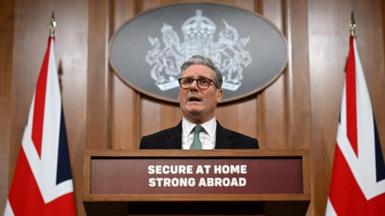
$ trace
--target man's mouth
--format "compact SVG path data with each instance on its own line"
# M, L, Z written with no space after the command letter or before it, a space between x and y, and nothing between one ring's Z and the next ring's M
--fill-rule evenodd
M188 102L201 102L202 100L200 97L196 96L191 96L188 98Z

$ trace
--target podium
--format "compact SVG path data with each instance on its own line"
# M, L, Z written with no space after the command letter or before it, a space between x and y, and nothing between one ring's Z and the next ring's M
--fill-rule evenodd
M86 151L83 168L83 201L88 215L305 215L310 201L310 181L308 152L304 150L284 151L249 150L212 150L208 151L162 150L117 151L109 150L105 151Z

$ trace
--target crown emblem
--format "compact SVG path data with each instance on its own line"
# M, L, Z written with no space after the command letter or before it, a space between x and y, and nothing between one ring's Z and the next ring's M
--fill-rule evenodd
M164 91L179 87L177 80L180 73L180 66L190 57L197 54L211 58L222 73L223 79L223 88L231 91L235 91L242 85L243 71L252 61L250 54L245 48L250 38L240 38L237 29L227 23L228 22L223 19L224 29L220 30L218 36L218 41L215 42L214 39L217 28L214 22L210 19L202 15L202 10L196 10L196 14L184 21L181 27L181 31L183 35L182 43L177 33L171 25L164 23L160 31L162 34L162 44L158 37L148 37L150 43L152 47L146 54L145 61L152 66L150 73L152 78L155 82L155 84L160 90Z
M213 40L214 34L216 30L216 26L215 25L211 20L206 17L202 17L202 13L201 9L196 11L196 16L190 18L185 21L181 29L184 36L184 39L186 42L192 40Z

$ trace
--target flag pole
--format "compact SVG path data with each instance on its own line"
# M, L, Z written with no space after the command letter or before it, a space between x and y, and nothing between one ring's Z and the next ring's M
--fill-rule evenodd
M349 27L351 36L355 37L355 30L357 25L356 24L354 17L354 13L352 10L351 15L351 17Z
M57 25L56 22L54 12L52 12L50 21L49 26L49 31L50 37L55 37L55 29Z

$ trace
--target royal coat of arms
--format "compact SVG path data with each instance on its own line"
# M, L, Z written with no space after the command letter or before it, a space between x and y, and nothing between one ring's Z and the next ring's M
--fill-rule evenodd
M250 37L241 38L236 28L232 26L225 20L223 20L223 27L218 34L218 40L214 42L214 39L217 27L213 21L207 17L202 16L202 10L196 10L195 16L188 18L183 24L180 29L183 35L183 41L181 41L173 26L164 23L160 30L162 34L161 39L157 37L148 37L151 48L147 53L145 59L147 63L151 66L151 78L155 81L155 85L163 91L179 87L177 80L180 74L180 66L190 57L197 54L211 58L223 75L223 88L230 91L236 91L242 84L244 70L252 61L251 54L246 50L246 46L250 39Z

